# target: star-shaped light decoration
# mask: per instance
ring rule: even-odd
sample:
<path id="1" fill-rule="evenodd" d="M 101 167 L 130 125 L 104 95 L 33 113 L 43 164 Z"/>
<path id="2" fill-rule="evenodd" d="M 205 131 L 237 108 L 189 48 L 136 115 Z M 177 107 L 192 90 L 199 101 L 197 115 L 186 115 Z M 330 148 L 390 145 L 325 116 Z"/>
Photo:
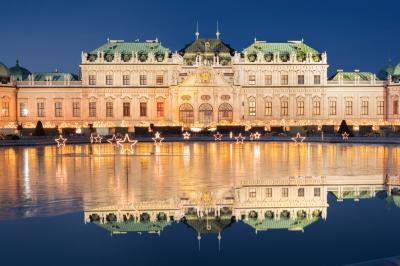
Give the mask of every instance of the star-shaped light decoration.
<path id="1" fill-rule="evenodd" d="M 243 141 L 244 141 L 246 137 L 242 136 L 242 135 L 240 132 L 239 135 L 235 137 L 236 141 L 236 143 L 242 143 L 243 145 Z"/>
<path id="2" fill-rule="evenodd" d="M 94 143 L 102 143 L 102 141 L 103 137 L 98 134 L 96 135 L 98 136 L 94 137 Z"/>
<path id="3" fill-rule="evenodd" d="M 118 144 L 116 143 L 122 139 L 117 138 L 115 134 L 114 133 L 111 139 L 107 139 L 107 142 L 111 144 Z"/>
<path id="4" fill-rule="evenodd" d="M 261 136 L 262 135 L 258 132 L 255 132 L 253 135 L 255 140 L 259 140 Z"/>
<path id="5" fill-rule="evenodd" d="M 350 134 L 349 134 L 346 132 L 345 131 L 342 135 L 342 140 L 344 141 L 348 141 L 349 139 Z"/>
<path id="6" fill-rule="evenodd" d="M 117 145 L 121 147 L 120 151 L 122 155 L 123 154 L 133 154 L 133 149 L 134 145 L 139 141 L 135 140 L 131 140 L 128 134 L 125 134 L 125 136 L 123 139 L 119 140 L 117 140 Z"/>
<path id="7" fill-rule="evenodd" d="M 60 134 L 58 139 L 55 139 L 55 141 L 57 144 L 57 148 L 59 148 L 65 146 L 65 144 L 67 140 L 67 138 L 63 138 L 62 134 L 61 136 Z"/>
<path id="8" fill-rule="evenodd" d="M 254 134 L 252 133 L 251 132 L 249 137 L 252 142 L 255 138 L 254 139 Z"/>
<path id="9" fill-rule="evenodd" d="M 292 137 L 291 140 L 295 142 L 296 144 L 298 143 L 302 143 L 306 138 L 307 137 L 302 137 L 300 133 L 298 132 L 296 135 L 296 137 Z"/>
<path id="10" fill-rule="evenodd" d="M 190 133 L 186 131 L 187 132 L 185 132 L 182 134 L 184 139 L 187 140 L 189 140 L 191 135 Z"/>
<path id="11" fill-rule="evenodd" d="M 215 141 L 221 141 L 222 139 L 223 134 L 221 134 L 218 132 L 215 134 L 214 135 Z"/>
<path id="12" fill-rule="evenodd" d="M 154 138 L 151 139 L 153 140 L 155 144 L 161 144 L 161 142 L 165 139 L 163 138 L 162 138 L 160 133 L 158 132 L 156 132 Z"/>

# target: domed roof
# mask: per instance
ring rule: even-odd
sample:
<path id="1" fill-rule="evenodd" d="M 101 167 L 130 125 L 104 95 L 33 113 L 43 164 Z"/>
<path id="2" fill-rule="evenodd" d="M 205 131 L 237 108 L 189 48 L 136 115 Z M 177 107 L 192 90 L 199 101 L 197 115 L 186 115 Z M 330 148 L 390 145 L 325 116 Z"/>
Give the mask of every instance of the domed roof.
<path id="1" fill-rule="evenodd" d="M 10 73 L 8 67 L 4 64 L 1 62 L 0 63 L 0 78 L 8 78 L 10 77 Z"/>
<path id="2" fill-rule="evenodd" d="M 394 65 L 390 64 L 386 67 L 379 71 L 378 76 L 380 79 L 385 80 L 387 79 L 390 74 L 393 78 L 397 78 L 400 77 L 400 62 L 399 64 L 392 66 Z"/>
<path id="3" fill-rule="evenodd" d="M 25 68 L 20 66 L 19 63 L 18 59 L 15 66 L 10 68 L 9 71 L 10 71 L 10 75 L 13 79 L 14 80 L 19 81 L 26 80 L 31 73 L 30 71 Z"/>

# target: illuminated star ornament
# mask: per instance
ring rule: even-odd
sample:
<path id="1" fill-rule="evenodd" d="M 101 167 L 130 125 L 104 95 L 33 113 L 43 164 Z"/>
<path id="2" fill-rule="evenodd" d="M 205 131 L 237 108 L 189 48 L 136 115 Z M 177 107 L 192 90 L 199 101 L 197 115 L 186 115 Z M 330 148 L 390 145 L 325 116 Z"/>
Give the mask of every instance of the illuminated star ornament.
<path id="1" fill-rule="evenodd" d="M 302 137 L 300 133 L 298 132 L 296 135 L 296 137 L 292 137 L 291 140 L 295 142 L 296 144 L 298 143 L 302 143 L 306 138 L 307 137 Z"/>
<path id="2" fill-rule="evenodd" d="M 346 132 L 345 131 L 342 135 L 342 140 L 344 141 L 348 141 L 349 140 L 349 136 L 351 136 Z"/>
<path id="3" fill-rule="evenodd" d="M 103 136 L 102 138 L 98 133 L 96 137 L 94 137 L 94 143 L 102 143 Z"/>
<path id="4" fill-rule="evenodd" d="M 215 134 L 214 135 L 215 141 L 221 141 L 222 140 L 222 136 L 224 136 L 218 132 Z"/>
<path id="5" fill-rule="evenodd" d="M 243 141 L 244 141 L 246 137 L 242 136 L 242 135 L 240 132 L 239 135 L 235 137 L 236 141 L 236 143 L 242 143 L 243 145 Z"/>
<path id="6" fill-rule="evenodd" d="M 108 143 L 112 144 L 116 144 L 122 139 L 117 138 L 115 134 L 113 134 L 112 138 L 108 139 L 107 140 Z"/>
<path id="7" fill-rule="evenodd" d="M 189 140 L 191 135 L 190 133 L 186 131 L 186 132 L 183 133 L 183 137 L 185 140 Z"/>
<path id="8" fill-rule="evenodd" d="M 61 136 L 60 134 L 58 139 L 55 139 L 55 141 L 57 144 L 57 148 L 59 148 L 65 146 L 65 144 L 67 140 L 67 138 L 63 138 L 62 134 Z"/>
<path id="9" fill-rule="evenodd" d="M 154 144 L 161 144 L 161 142 L 165 139 L 161 137 L 159 132 L 156 132 L 155 135 L 155 137 L 151 139 L 156 143 Z"/>
<path id="10" fill-rule="evenodd" d="M 259 140 L 261 136 L 262 135 L 258 132 L 255 132 L 253 135 L 253 136 L 255 140 Z"/>
<path id="11" fill-rule="evenodd" d="M 139 141 L 135 140 L 131 140 L 128 134 L 125 134 L 125 137 L 121 140 L 117 140 L 117 145 L 121 147 L 121 151 L 120 149 L 121 154 L 133 154 L 133 149 L 134 145 Z"/>

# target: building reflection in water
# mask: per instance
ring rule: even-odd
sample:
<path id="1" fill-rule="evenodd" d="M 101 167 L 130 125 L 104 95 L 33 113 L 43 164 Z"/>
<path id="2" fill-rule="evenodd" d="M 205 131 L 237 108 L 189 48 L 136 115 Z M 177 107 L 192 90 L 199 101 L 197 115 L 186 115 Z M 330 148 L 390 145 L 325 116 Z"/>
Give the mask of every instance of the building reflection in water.
<path id="1" fill-rule="evenodd" d="M 183 197 L 170 199 L 166 201 L 129 203 L 85 210 L 84 219 L 85 223 L 93 223 L 107 230 L 112 234 L 123 234 L 129 232 L 139 232 L 160 233 L 165 227 L 180 222 L 195 230 L 199 241 L 202 235 L 212 233 L 217 234 L 220 241 L 222 231 L 239 221 L 253 228 L 256 232 L 277 229 L 286 229 L 292 231 L 303 231 L 308 226 L 321 219 L 327 219 L 328 201 L 328 193 L 332 193 L 338 201 L 349 199 L 358 200 L 380 196 L 386 197 L 387 202 L 400 207 L 400 176 L 364 175 L 362 176 L 345 176 L 291 177 L 252 181 L 244 181 L 227 193 L 221 193 L 217 191 L 197 194 L 197 197 L 191 198 Z"/>

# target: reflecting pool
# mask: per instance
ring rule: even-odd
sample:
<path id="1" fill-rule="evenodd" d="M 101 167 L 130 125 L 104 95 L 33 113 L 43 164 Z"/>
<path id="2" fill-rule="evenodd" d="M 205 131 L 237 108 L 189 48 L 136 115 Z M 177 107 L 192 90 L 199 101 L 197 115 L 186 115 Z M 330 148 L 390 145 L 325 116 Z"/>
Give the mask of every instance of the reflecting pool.
<path id="1" fill-rule="evenodd" d="M 134 264 L 139 265 L 180 264 L 199 265 L 207 264 L 233 265 L 257 263 L 272 265 L 343 265 L 400 255 L 400 175 L 400 146 L 305 143 L 297 145 L 293 143 L 249 142 L 242 144 L 223 142 L 186 142 L 188 143 L 136 144 L 133 155 L 120 155 L 111 144 L 102 144 L 66 146 L 61 149 L 51 146 L 0 149 L 0 248 L 4 265 L 56 265 L 79 265 Z"/>

